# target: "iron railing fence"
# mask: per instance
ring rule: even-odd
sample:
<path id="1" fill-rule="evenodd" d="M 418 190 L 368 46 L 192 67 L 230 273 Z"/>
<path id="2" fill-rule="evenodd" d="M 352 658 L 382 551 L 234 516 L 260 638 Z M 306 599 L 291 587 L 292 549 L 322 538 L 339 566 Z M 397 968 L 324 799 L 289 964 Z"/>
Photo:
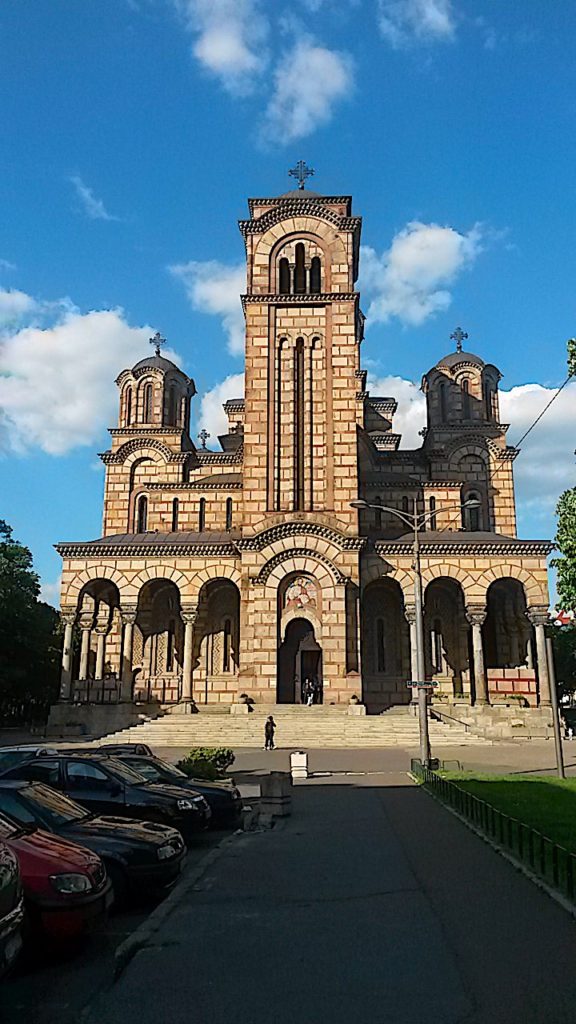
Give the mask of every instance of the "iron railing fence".
<path id="1" fill-rule="evenodd" d="M 576 855 L 566 848 L 525 823 L 499 810 L 494 806 L 423 766 L 418 759 L 412 759 L 411 765 L 412 773 L 440 799 L 482 832 L 498 846 L 510 853 L 550 886 L 574 902 L 576 890 Z"/>

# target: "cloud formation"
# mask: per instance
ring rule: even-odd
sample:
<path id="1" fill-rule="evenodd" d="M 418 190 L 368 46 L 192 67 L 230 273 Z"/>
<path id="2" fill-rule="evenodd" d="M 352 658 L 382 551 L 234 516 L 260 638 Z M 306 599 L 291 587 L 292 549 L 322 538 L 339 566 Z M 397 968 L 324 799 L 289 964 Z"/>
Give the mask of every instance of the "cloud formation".
<path id="1" fill-rule="evenodd" d="M 269 28 L 268 20 L 263 13 L 259 0 L 173 0 L 175 8 L 181 16 L 187 30 L 194 38 L 192 52 L 203 68 L 215 76 L 227 91 L 236 95 L 244 95 L 252 91 L 254 81 L 267 65 L 268 59 L 266 44 Z"/>
<path id="2" fill-rule="evenodd" d="M 73 185 L 83 211 L 89 219 L 95 220 L 112 221 L 118 221 L 121 219 L 109 213 L 102 200 L 96 197 L 92 189 L 86 185 L 80 176 L 75 175 L 70 177 L 70 181 Z"/>
<path id="3" fill-rule="evenodd" d="M 28 315 L 36 309 L 37 305 L 36 300 L 31 296 L 21 291 L 9 289 L 7 290 L 0 288 L 0 329 L 4 328 L 8 325 L 19 320 Z"/>
<path id="4" fill-rule="evenodd" d="M 415 45 L 449 41 L 454 38 L 456 30 L 455 14 L 451 0 L 379 0 L 378 8 L 380 32 L 393 48 L 399 49 Z"/>
<path id="5" fill-rule="evenodd" d="M 151 329 L 147 327 L 130 327 L 121 309 L 81 313 L 77 310 L 64 312 L 51 327 L 26 326 L 1 338 L 0 345 L 0 450 L 21 452 L 37 448 L 52 455 L 62 455 L 79 446 L 92 444 L 117 417 L 117 397 L 112 382 L 121 369 L 134 363 L 146 353 Z"/>
<path id="6" fill-rule="evenodd" d="M 268 142 L 286 144 L 308 135 L 331 120 L 335 104 L 349 95 L 353 91 L 354 79 L 352 58 L 346 53 L 328 49 L 307 38 L 299 38 L 278 64 L 274 73 L 274 89 L 266 111 L 262 131 L 262 138 Z"/>
<path id="7" fill-rule="evenodd" d="M 446 310 L 450 306 L 452 298 L 449 288 L 461 271 L 472 264 L 481 251 L 482 232 L 480 225 L 476 225 L 464 234 L 451 227 L 412 221 L 396 234 L 389 249 L 380 257 L 372 247 L 362 247 L 362 267 L 360 288 L 371 298 L 367 320 L 386 323 L 394 317 L 406 324 L 417 326 L 438 312 Z"/>
<path id="8" fill-rule="evenodd" d="M 190 261 L 184 264 L 173 265 L 168 268 L 171 274 L 183 283 L 192 309 L 198 312 L 220 316 L 228 339 L 228 349 L 232 355 L 241 355 L 244 351 L 244 318 L 239 295 L 246 290 L 246 273 L 245 264 L 228 265 L 215 261 Z"/>
<path id="9" fill-rule="evenodd" d="M 204 394 L 201 400 L 198 424 L 199 429 L 206 429 L 210 434 L 210 440 L 209 447 L 213 447 L 218 436 L 227 432 L 228 420 L 222 407 L 227 400 L 244 396 L 244 373 L 238 373 L 227 377 Z"/>

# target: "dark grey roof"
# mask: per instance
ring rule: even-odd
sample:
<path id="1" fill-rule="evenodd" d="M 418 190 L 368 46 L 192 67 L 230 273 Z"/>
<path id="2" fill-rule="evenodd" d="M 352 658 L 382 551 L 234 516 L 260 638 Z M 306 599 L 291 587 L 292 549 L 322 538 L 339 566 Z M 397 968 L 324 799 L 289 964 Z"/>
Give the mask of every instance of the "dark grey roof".
<path id="1" fill-rule="evenodd" d="M 131 369 L 135 370 L 149 367 L 160 369 L 164 371 L 175 370 L 182 374 L 182 371 L 171 361 L 160 355 L 152 355 L 141 360 Z"/>
<path id="2" fill-rule="evenodd" d="M 438 361 L 437 366 L 444 366 L 451 368 L 461 363 L 472 363 L 482 368 L 486 365 L 482 358 L 475 354 L 463 351 L 459 352 L 453 352 L 442 358 Z"/>
<path id="3" fill-rule="evenodd" d="M 322 198 L 321 194 L 305 188 L 304 189 L 296 188 L 298 189 L 290 190 L 282 194 L 281 194 L 279 198 Z"/>
<path id="4" fill-rule="evenodd" d="M 546 546 L 551 550 L 553 546 L 549 540 L 529 540 L 491 532 L 455 530 L 447 531 L 421 531 L 419 535 L 420 543 L 424 545 L 444 544 L 457 545 L 489 545 L 496 549 L 500 547 L 505 548 L 511 545 L 521 548 L 540 545 Z M 412 544 L 414 535 L 410 532 L 396 537 L 394 539 L 378 541 L 378 546 L 386 544 L 394 545 L 403 544 Z"/>
<path id="5" fill-rule="evenodd" d="M 232 541 L 240 538 L 240 531 L 220 532 L 202 532 L 181 531 L 164 533 L 156 532 L 148 532 L 136 534 L 130 534 L 112 535 L 86 542 L 74 542 L 74 547 L 82 547 L 83 545 L 105 549 L 116 547 L 133 546 L 137 547 L 145 545 L 151 548 L 164 545 L 213 544 L 228 544 Z M 63 542 L 61 546 L 69 546 L 67 542 Z"/>

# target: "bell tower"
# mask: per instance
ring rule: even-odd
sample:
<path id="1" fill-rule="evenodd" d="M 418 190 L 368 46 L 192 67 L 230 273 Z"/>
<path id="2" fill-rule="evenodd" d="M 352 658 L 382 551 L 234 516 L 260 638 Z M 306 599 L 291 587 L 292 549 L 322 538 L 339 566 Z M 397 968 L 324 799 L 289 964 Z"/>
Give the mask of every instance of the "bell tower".
<path id="1" fill-rule="evenodd" d="M 363 317 L 359 310 L 359 295 L 354 289 L 357 274 L 361 219 L 351 215 L 351 196 L 322 196 L 305 188 L 306 165 L 300 163 L 295 171 L 300 187 L 276 198 L 249 199 L 250 219 L 240 222 L 247 255 L 247 293 L 242 297 L 246 320 L 246 393 L 244 440 L 244 506 L 246 526 L 255 527 L 267 518 L 296 513 L 300 519 L 317 518 L 320 513 L 339 520 L 341 529 L 354 531 L 357 518 L 349 503 L 357 497 L 356 391 Z"/>

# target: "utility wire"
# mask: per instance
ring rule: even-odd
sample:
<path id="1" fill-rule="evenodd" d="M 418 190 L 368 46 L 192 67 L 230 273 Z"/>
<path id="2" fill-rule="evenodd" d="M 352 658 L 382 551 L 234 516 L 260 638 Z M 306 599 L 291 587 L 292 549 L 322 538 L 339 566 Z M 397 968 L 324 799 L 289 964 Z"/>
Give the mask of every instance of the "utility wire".
<path id="1" fill-rule="evenodd" d="M 514 446 L 515 448 L 519 448 L 522 443 L 542 418 L 564 388 L 567 385 L 574 375 L 570 374 L 558 389 L 544 408 L 528 429 L 520 439 Z"/>

